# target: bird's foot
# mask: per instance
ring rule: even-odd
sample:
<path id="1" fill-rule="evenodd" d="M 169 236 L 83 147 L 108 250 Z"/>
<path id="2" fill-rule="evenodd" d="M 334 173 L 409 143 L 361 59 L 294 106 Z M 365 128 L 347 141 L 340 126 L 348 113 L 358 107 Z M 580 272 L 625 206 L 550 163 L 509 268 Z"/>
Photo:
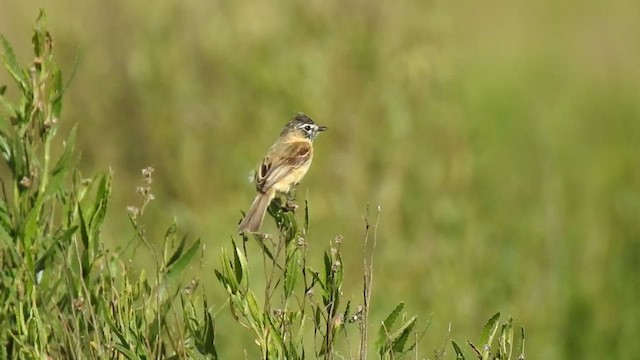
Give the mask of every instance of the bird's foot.
<path id="1" fill-rule="evenodd" d="M 297 210 L 298 206 L 294 201 L 293 199 L 288 199 L 284 205 L 282 206 L 282 210 L 286 212 L 294 212 Z"/>

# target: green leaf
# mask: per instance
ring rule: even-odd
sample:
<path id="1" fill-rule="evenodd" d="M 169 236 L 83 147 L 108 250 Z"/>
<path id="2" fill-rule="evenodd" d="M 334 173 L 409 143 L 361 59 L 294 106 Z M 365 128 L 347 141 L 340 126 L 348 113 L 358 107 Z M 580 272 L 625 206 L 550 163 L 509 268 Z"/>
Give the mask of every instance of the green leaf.
<path id="1" fill-rule="evenodd" d="M 223 274 L 216 269 L 214 269 L 214 273 L 219 282 L 225 287 L 225 289 L 229 286 L 228 282 Z"/>
<path id="2" fill-rule="evenodd" d="M 80 257 L 81 264 L 82 277 L 86 279 L 89 276 L 90 266 L 93 260 L 93 250 L 90 245 L 93 240 L 90 236 L 89 229 L 86 220 L 85 215 L 79 203 L 78 206 L 78 211 L 80 222 L 80 235 L 83 246 L 82 253 Z"/>
<path id="3" fill-rule="evenodd" d="M 238 283 L 226 249 L 223 247 L 221 254 L 222 272 L 222 276 L 226 284 L 230 288 L 226 289 L 232 293 L 230 294 L 237 294 L 239 285 Z"/>
<path id="4" fill-rule="evenodd" d="M 23 238 L 26 242 L 26 248 L 30 248 L 34 239 L 37 237 L 39 227 L 38 222 L 40 219 L 40 214 L 42 207 L 42 197 L 38 197 L 36 202 L 27 215 L 24 221 L 21 231 Z"/>
<path id="5" fill-rule="evenodd" d="M 177 224 L 174 218 L 171 224 L 167 229 L 164 236 L 164 245 L 163 258 L 165 262 L 165 266 L 168 262 L 169 257 L 170 259 L 169 253 L 171 249 L 175 244 L 176 237 L 177 233 Z"/>
<path id="6" fill-rule="evenodd" d="M 4 64 L 12 78 L 14 79 L 24 93 L 26 93 L 28 88 L 28 82 L 26 77 L 18 63 L 18 62 L 11 46 L 4 36 L 0 35 L 0 42 L 2 42 L 3 50 L 2 59 Z"/>
<path id="7" fill-rule="evenodd" d="M 201 240 L 197 239 L 185 253 L 185 254 L 175 261 L 172 266 L 168 268 L 167 275 L 167 280 L 171 283 L 175 282 L 182 273 L 186 267 L 191 261 L 197 252 L 200 247 Z"/>
<path id="8" fill-rule="evenodd" d="M 491 317 L 485 325 L 482 331 L 478 341 L 478 345 L 481 351 L 483 359 L 488 358 L 490 351 L 490 347 L 494 337 L 497 330 L 498 322 L 500 315 L 499 311 Z"/>
<path id="9" fill-rule="evenodd" d="M 71 238 L 71 237 L 75 232 L 78 228 L 78 226 L 73 226 L 68 229 L 60 236 L 55 238 L 51 245 L 49 247 L 39 258 L 36 262 L 34 271 L 37 273 L 45 268 L 45 264 L 47 260 L 51 257 L 59 245 L 60 247 L 62 242 L 68 242 Z"/>
<path id="10" fill-rule="evenodd" d="M 106 215 L 107 207 L 111 190 L 112 173 L 111 172 L 102 175 L 96 191 L 96 198 L 92 215 L 89 223 L 92 235 L 97 239 L 103 222 Z"/>
<path id="11" fill-rule="evenodd" d="M 513 344 L 513 338 L 514 334 L 513 327 L 513 319 L 510 315 L 508 319 L 502 326 L 501 333 L 499 343 L 500 343 L 501 359 L 510 359 L 512 354 Z"/>
<path id="12" fill-rule="evenodd" d="M 414 316 L 407 321 L 395 332 L 391 335 L 392 343 L 391 341 L 392 346 L 391 347 L 394 353 L 404 353 L 404 348 L 407 340 L 412 331 L 418 316 Z"/>
<path id="13" fill-rule="evenodd" d="M 213 317 L 207 306 L 206 298 L 203 302 L 204 326 L 202 335 L 203 343 L 200 349 L 200 352 L 206 355 L 211 355 L 214 359 L 218 359 L 217 351 L 215 345 L 215 326 L 214 322 Z"/>
<path id="14" fill-rule="evenodd" d="M 81 240 L 84 248 L 87 249 L 89 246 L 89 238 L 88 229 L 85 218 L 84 213 L 80 204 L 77 204 L 79 216 L 80 224 L 81 236 Z"/>
<path id="15" fill-rule="evenodd" d="M 140 359 L 138 355 L 133 352 L 127 338 L 120 328 L 117 326 L 107 308 L 103 308 L 102 313 L 102 319 L 104 319 L 111 330 L 115 334 L 118 339 L 119 343 L 117 342 L 113 343 L 112 346 L 117 349 L 120 353 L 128 359 L 132 360 L 136 360 Z"/>
<path id="16" fill-rule="evenodd" d="M 523 359 L 525 359 L 525 328 L 523 327 L 521 327 L 521 336 L 519 350 L 518 360 Z"/>
<path id="17" fill-rule="evenodd" d="M 168 268 L 172 266 L 181 256 L 185 246 L 187 238 L 187 234 L 185 234 L 181 239 L 180 243 L 166 263 L 166 267 Z M 165 245 L 169 246 L 168 245 L 169 241 L 168 242 L 166 235 L 165 238 Z M 173 228 L 174 229 L 176 228 L 172 225 L 169 229 L 168 232 Z"/>
<path id="18" fill-rule="evenodd" d="M 62 74 L 60 69 L 56 68 L 53 72 L 52 86 L 51 93 L 51 113 L 55 119 L 59 119 L 61 113 L 63 93 L 62 84 Z"/>
<path id="19" fill-rule="evenodd" d="M 482 355 L 483 356 L 481 352 L 474 344 L 469 341 L 467 341 L 468 345 L 471 347 L 475 354 L 479 359 L 482 359 Z"/>
<path id="20" fill-rule="evenodd" d="M 327 250 L 324 254 L 324 283 L 326 286 L 327 293 L 326 296 L 323 296 L 323 301 L 325 306 L 328 306 L 330 301 L 330 296 L 334 290 L 332 286 L 333 280 L 332 263 L 330 255 Z"/>
<path id="21" fill-rule="evenodd" d="M 253 292 L 249 290 L 246 295 L 246 303 L 248 307 L 252 319 L 254 323 L 258 329 L 264 329 L 264 320 L 263 316 Z"/>
<path id="22" fill-rule="evenodd" d="M 383 351 L 381 350 L 385 348 L 388 343 L 389 338 L 389 334 L 391 334 L 393 325 L 395 322 L 398 316 L 404 307 L 404 302 L 400 302 L 381 324 L 378 335 L 378 339 L 376 342 L 376 346 L 379 348 L 381 356 L 387 350 Z"/>
<path id="23" fill-rule="evenodd" d="M 112 344 L 112 346 L 119 352 L 128 359 L 131 360 L 142 360 L 139 356 L 132 351 L 131 352 L 130 348 L 117 343 Z"/>
<path id="24" fill-rule="evenodd" d="M 290 254 L 287 256 L 286 265 L 284 288 L 284 294 L 285 298 L 289 298 L 295 287 L 300 273 L 300 268 L 299 264 L 300 254 L 298 250 L 296 242 L 292 242 L 288 247 Z"/>
<path id="25" fill-rule="evenodd" d="M 337 264 L 337 269 L 334 276 L 334 280 L 335 290 L 338 295 L 339 293 L 340 295 L 344 277 L 344 263 L 340 252 L 338 251 L 335 257 L 335 261 L 332 265 L 332 269 L 333 269 L 333 265 Z"/>
<path id="26" fill-rule="evenodd" d="M 10 167 L 12 171 L 14 170 L 12 165 L 13 161 L 12 156 L 12 147 L 10 143 L 5 135 L 1 129 L 0 132 L 0 152 L 2 156 L 6 161 L 8 166 Z"/>
<path id="27" fill-rule="evenodd" d="M 32 37 L 33 50 L 36 56 L 42 56 L 44 53 L 44 48 L 46 33 L 47 32 L 42 30 L 46 27 L 46 13 L 41 9 L 37 18 L 36 23 Z"/>
<path id="28" fill-rule="evenodd" d="M 289 359 L 293 358 L 288 354 L 287 348 L 281 335 L 279 330 L 275 328 L 269 316 L 265 316 L 265 320 L 270 330 L 269 334 L 275 342 L 274 342 L 277 347 L 277 354 L 271 354 L 280 358 Z"/>
<path id="29" fill-rule="evenodd" d="M 248 288 L 248 268 L 247 261 L 243 253 L 240 248 L 236 246 L 235 241 L 232 240 L 232 244 L 234 251 L 234 272 L 236 281 L 242 289 Z"/>
<path id="30" fill-rule="evenodd" d="M 305 204 L 304 221 L 304 228 L 305 234 L 308 233 L 309 227 L 309 211 L 308 202 L 309 201 L 305 200 Z"/>
<path id="31" fill-rule="evenodd" d="M 465 357 L 461 349 L 456 342 L 452 340 L 452 345 L 456 354 L 456 360 L 465 360 Z"/>
<path id="32" fill-rule="evenodd" d="M 259 234 L 254 234 L 254 238 L 260 247 L 262 252 L 271 260 L 275 263 L 275 259 L 270 250 L 266 245 Z"/>
<path id="33" fill-rule="evenodd" d="M 45 198 L 59 191 L 67 171 L 74 152 L 77 126 L 74 125 L 65 144 L 65 148 L 63 153 L 52 170 L 50 176 L 50 180 L 45 191 Z"/>
<path id="34" fill-rule="evenodd" d="M 298 344 L 303 344 L 304 334 L 305 336 L 305 331 L 306 325 L 305 327 L 307 317 L 306 314 L 305 314 L 301 312 L 302 318 L 301 316 L 300 324 L 298 330 L 297 335 L 295 339 L 291 338 Z"/>
<path id="35" fill-rule="evenodd" d="M 6 205 L 7 205 L 4 201 L 0 201 L 0 236 L 6 235 L 7 239 L 12 238 L 9 234 L 13 232 L 9 211 Z"/>

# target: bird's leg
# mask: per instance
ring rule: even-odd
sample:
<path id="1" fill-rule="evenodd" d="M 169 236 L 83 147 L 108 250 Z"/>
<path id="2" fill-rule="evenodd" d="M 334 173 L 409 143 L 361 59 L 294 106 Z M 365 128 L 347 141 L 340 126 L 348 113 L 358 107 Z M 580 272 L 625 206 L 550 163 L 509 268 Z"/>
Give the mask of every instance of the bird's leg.
<path id="1" fill-rule="evenodd" d="M 295 202 L 295 197 L 297 186 L 297 184 L 291 187 L 289 192 L 286 195 L 287 200 L 283 207 L 284 212 L 290 212 L 288 211 L 294 212 L 297 210 L 298 206 Z"/>

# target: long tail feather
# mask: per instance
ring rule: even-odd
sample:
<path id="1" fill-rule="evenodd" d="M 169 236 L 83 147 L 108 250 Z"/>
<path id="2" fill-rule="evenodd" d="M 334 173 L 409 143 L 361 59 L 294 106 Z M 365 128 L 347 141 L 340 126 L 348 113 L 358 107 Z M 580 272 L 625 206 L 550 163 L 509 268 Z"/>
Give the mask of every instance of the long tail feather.
<path id="1" fill-rule="evenodd" d="M 254 200 L 250 208 L 247 212 L 244 218 L 238 227 L 238 233 L 243 234 L 245 231 L 253 233 L 258 232 L 259 229 L 263 221 L 267 208 L 271 202 L 274 196 L 273 192 L 269 192 L 262 194 L 258 194 Z"/>

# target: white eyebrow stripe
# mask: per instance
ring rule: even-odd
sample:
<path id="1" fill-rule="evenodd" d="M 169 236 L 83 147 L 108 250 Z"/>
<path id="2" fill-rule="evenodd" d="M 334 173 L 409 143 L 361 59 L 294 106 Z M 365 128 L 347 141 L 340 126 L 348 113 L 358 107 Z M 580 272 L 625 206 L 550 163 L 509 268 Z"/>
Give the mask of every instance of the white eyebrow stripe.
<path id="1" fill-rule="evenodd" d="M 307 126 L 309 126 L 313 129 L 317 129 L 318 127 L 317 125 L 313 124 L 312 124 L 305 123 L 301 124 L 297 127 L 303 129 Z"/>

